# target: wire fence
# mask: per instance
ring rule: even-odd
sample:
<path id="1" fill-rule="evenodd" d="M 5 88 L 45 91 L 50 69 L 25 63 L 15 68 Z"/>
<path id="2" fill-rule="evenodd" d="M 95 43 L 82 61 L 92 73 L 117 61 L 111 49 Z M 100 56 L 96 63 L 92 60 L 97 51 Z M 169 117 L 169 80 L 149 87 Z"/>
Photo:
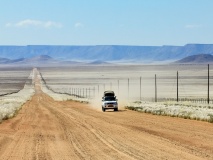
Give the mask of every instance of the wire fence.
<path id="1" fill-rule="evenodd" d="M 165 74 L 161 75 L 160 73 L 156 74 L 153 71 L 153 76 L 149 76 L 143 75 L 136 77 L 129 77 L 125 76 L 121 77 L 97 78 L 88 78 L 88 77 L 76 79 L 69 79 L 67 84 L 64 88 L 62 82 L 59 84 L 54 83 L 53 80 L 46 78 L 46 79 L 41 76 L 47 87 L 49 89 L 56 93 L 68 94 L 73 96 L 92 99 L 95 98 L 101 99 L 103 92 L 107 90 L 113 90 L 121 101 L 142 101 L 163 102 L 168 101 L 177 102 L 184 102 L 189 101 L 195 103 L 208 103 L 213 104 L 213 98 L 210 96 L 213 95 L 213 91 L 211 90 L 211 86 L 213 82 L 211 81 L 213 77 L 209 77 L 206 71 L 202 75 L 198 69 L 198 71 L 194 70 L 193 74 L 185 74 L 174 72 L 172 76 L 171 73 L 166 75 Z M 48 80 L 48 82 L 45 81 Z"/>

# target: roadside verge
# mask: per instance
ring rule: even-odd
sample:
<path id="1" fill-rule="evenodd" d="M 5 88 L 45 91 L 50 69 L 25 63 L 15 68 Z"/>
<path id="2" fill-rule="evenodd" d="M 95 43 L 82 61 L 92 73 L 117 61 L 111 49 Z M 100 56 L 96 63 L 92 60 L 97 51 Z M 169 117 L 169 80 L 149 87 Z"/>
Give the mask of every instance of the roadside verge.
<path id="1" fill-rule="evenodd" d="M 0 121 L 1 123 L 3 119 L 4 120 L 14 117 L 16 114 L 27 101 L 31 99 L 35 92 L 34 85 L 34 80 L 35 72 L 34 74 L 35 69 L 33 69 L 30 74 L 25 84 L 23 89 L 16 93 L 10 94 L 0 97 Z"/>

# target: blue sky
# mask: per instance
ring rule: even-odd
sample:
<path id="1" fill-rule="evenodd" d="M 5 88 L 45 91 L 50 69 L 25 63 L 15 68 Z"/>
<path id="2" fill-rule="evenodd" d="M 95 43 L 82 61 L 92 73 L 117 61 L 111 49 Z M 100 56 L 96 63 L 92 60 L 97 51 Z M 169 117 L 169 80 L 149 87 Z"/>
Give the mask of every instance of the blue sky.
<path id="1" fill-rule="evenodd" d="M 192 43 L 213 44 L 213 0 L 0 0 L 0 45 L 134 45 L 145 46 L 178 45 L 184 45 L 188 43 Z"/>

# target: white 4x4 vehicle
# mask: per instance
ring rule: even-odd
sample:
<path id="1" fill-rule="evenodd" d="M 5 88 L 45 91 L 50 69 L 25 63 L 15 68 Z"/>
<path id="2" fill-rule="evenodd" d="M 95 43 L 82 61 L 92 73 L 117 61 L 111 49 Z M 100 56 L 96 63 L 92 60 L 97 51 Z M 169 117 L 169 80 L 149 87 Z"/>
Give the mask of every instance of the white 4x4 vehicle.
<path id="1" fill-rule="evenodd" d="M 113 91 L 106 91 L 105 90 L 104 95 L 102 98 L 102 110 L 104 113 L 106 109 L 114 109 L 114 111 L 118 111 L 118 105 L 116 97 Z"/>

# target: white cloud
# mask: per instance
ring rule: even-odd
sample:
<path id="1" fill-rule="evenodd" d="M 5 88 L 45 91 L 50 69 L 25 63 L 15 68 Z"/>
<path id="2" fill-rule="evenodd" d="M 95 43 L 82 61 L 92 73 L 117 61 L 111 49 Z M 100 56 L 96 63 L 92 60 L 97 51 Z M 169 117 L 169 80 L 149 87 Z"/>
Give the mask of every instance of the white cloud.
<path id="1" fill-rule="evenodd" d="M 189 29 L 200 28 L 202 27 L 202 25 L 190 24 L 186 25 L 185 24 L 185 28 Z"/>
<path id="2" fill-rule="evenodd" d="M 25 19 L 27 20 L 23 20 L 15 23 L 8 23 L 4 26 L 9 27 L 19 27 L 21 28 L 26 27 L 24 28 L 29 27 L 33 27 L 48 28 L 61 28 L 62 26 L 62 24 L 60 23 L 55 22 L 51 21 L 42 21 L 29 19 Z"/>
<path id="3" fill-rule="evenodd" d="M 44 23 L 44 26 L 47 28 L 53 27 L 58 28 L 62 28 L 62 24 L 56 22 L 50 21 L 48 21 Z"/>
<path id="4" fill-rule="evenodd" d="M 42 24 L 42 22 L 37 20 L 26 19 L 26 20 L 21 21 L 16 23 L 15 26 L 18 27 L 22 27 L 35 26 L 41 26 Z"/>
<path id="5" fill-rule="evenodd" d="M 8 23 L 4 26 L 9 27 L 13 26 L 12 25 L 12 23 Z"/>
<path id="6" fill-rule="evenodd" d="M 81 23 L 79 22 L 78 22 L 76 23 L 75 24 L 76 29 L 77 28 L 81 28 L 85 26 Z"/>

